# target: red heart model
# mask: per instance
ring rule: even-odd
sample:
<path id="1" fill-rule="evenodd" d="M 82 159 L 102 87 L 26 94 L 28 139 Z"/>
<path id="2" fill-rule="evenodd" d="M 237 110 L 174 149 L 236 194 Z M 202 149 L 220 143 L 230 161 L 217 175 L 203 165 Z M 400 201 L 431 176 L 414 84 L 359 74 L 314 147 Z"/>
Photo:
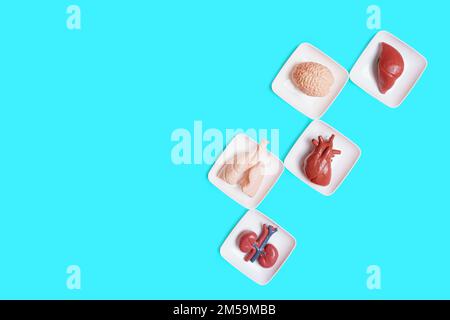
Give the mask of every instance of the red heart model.
<path id="1" fill-rule="evenodd" d="M 250 260 L 253 262 L 256 258 L 261 266 L 265 268 L 269 268 L 273 266 L 276 262 L 278 258 L 278 251 L 275 246 L 267 243 L 271 235 L 278 230 L 272 227 L 264 224 L 262 232 L 259 237 L 252 231 L 247 231 L 241 234 L 239 242 L 239 249 L 247 254 L 244 258 L 245 262 Z"/>
<path id="2" fill-rule="evenodd" d="M 328 141 L 325 141 L 322 136 L 319 136 L 319 140 L 311 140 L 314 147 L 313 151 L 309 154 L 304 163 L 304 170 L 306 175 L 310 181 L 318 185 L 323 186 L 327 186 L 330 184 L 332 173 L 331 165 L 332 159 L 335 155 L 341 154 L 341 151 L 333 149 L 333 141 L 336 135 L 332 135 Z"/>

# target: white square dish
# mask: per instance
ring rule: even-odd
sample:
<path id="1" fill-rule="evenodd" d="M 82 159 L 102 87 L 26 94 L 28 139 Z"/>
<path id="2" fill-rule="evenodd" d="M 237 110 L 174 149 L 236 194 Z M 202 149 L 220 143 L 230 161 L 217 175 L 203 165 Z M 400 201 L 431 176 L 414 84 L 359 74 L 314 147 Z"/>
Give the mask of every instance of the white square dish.
<path id="1" fill-rule="evenodd" d="M 237 134 L 231 141 L 224 151 L 218 158 L 209 172 L 208 177 L 209 181 L 227 195 L 234 200 L 243 206 L 248 209 L 254 209 L 260 204 L 278 180 L 284 169 L 283 162 L 272 153 L 268 151 L 264 177 L 260 187 L 254 197 L 250 197 L 242 191 L 239 185 L 231 185 L 218 177 L 218 174 L 223 165 L 237 153 L 257 148 L 258 143 L 245 134 Z"/>
<path id="2" fill-rule="evenodd" d="M 361 151 L 358 146 L 332 127 L 320 120 L 315 120 L 304 131 L 289 152 L 284 162 L 286 168 L 297 177 L 311 187 L 324 195 L 329 196 L 333 194 L 343 182 L 354 166 L 360 157 Z M 303 170 L 304 161 L 313 149 L 312 140 L 322 136 L 327 139 L 333 134 L 335 135 L 334 144 L 334 149 L 340 150 L 341 154 L 333 158 L 332 167 L 332 175 L 330 184 L 327 186 L 320 186 L 313 183 L 308 179 Z"/>
<path id="3" fill-rule="evenodd" d="M 272 91 L 293 107 L 310 118 L 313 119 L 318 119 L 324 114 L 345 86 L 349 78 L 347 70 L 321 51 L 308 43 L 302 43 L 294 52 L 283 66 L 278 74 L 272 83 Z M 334 77 L 334 82 L 330 89 L 330 93 L 325 97 L 311 97 L 305 94 L 293 85 L 290 77 L 293 67 L 297 64 L 302 62 L 314 62 L 319 63 L 327 67 L 332 73 Z"/>
<path id="4" fill-rule="evenodd" d="M 367 93 L 387 106 L 391 108 L 396 108 L 401 105 L 422 75 L 427 66 L 427 59 L 407 44 L 397 38 L 393 35 L 385 31 L 380 31 L 372 39 L 355 64 L 350 73 L 350 78 L 353 82 Z M 397 80 L 392 88 L 385 94 L 380 93 L 377 83 L 377 63 L 380 49 L 379 48 L 382 41 L 392 46 L 402 55 L 404 62 L 404 69 L 403 73 Z"/>
<path id="5" fill-rule="evenodd" d="M 224 242 L 220 249 L 220 253 L 222 257 L 237 269 L 249 278 L 260 285 L 265 285 L 270 282 L 275 275 L 286 261 L 296 246 L 296 242 L 295 238 L 259 211 L 255 210 L 249 210 L 237 224 Z M 261 231 L 263 224 L 272 225 L 279 230 L 270 238 L 269 243 L 273 245 L 277 248 L 279 255 L 277 260 L 274 266 L 270 268 L 264 268 L 259 265 L 257 261 L 253 262 L 243 260 L 246 254 L 240 250 L 238 241 L 241 234 L 245 231 L 252 231 L 259 235 Z"/>

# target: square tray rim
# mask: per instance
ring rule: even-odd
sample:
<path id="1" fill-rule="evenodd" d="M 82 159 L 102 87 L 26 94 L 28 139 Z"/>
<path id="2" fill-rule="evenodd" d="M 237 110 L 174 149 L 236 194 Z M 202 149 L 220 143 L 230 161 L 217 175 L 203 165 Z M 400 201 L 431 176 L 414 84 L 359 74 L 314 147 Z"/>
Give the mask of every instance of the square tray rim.
<path id="1" fill-rule="evenodd" d="M 219 251 L 222 258 L 230 264 L 234 268 L 246 277 L 261 286 L 265 286 L 269 284 L 278 273 L 287 261 L 294 251 L 297 246 L 297 241 L 295 237 L 289 232 L 284 228 L 282 227 L 272 219 L 257 209 L 248 209 L 244 214 L 234 226 L 220 247 Z M 230 237 L 233 232 L 245 217 L 245 216 L 252 212 L 254 212 L 259 215 L 266 219 L 275 225 L 284 232 L 293 240 L 293 244 L 292 248 L 289 252 L 284 261 L 279 267 L 267 281 L 257 281 L 251 278 L 244 273 L 235 266 L 224 254 L 224 248 Z"/>
<path id="2" fill-rule="evenodd" d="M 272 92 L 297 111 L 301 113 L 307 117 L 312 120 L 317 120 L 323 117 L 324 115 L 335 102 L 342 92 L 347 85 L 350 79 L 350 74 L 348 70 L 329 55 L 324 52 L 309 42 L 302 42 L 297 46 L 284 63 L 279 70 L 272 82 L 271 85 Z M 340 69 L 345 73 L 345 81 L 342 86 L 337 93 L 335 97 L 321 113 L 316 117 L 312 117 L 304 112 L 298 109 L 284 99 L 278 90 L 275 83 L 286 64 L 292 57 L 295 53 L 297 51 L 306 46 L 310 46 L 309 47 L 323 55 L 332 62 Z"/>
<path id="3" fill-rule="evenodd" d="M 284 159 L 283 162 L 286 169 L 289 172 L 295 177 L 307 185 L 314 190 L 323 195 L 327 197 L 334 195 L 339 188 L 347 178 L 350 173 L 354 168 L 362 155 L 362 151 L 358 144 L 357 144 L 339 131 L 327 123 L 320 119 L 315 119 L 308 125 L 295 141 L 294 144 Z M 286 161 L 288 158 L 295 145 L 304 135 L 309 128 L 315 121 L 322 124 L 343 137 L 355 147 L 357 151 L 358 156 L 356 158 L 354 162 L 341 181 L 331 193 L 324 193 L 315 188 L 314 188 L 300 178 L 286 165 Z"/>
<path id="4" fill-rule="evenodd" d="M 379 31 L 373 36 L 360 55 L 352 67 L 350 71 L 349 76 L 350 81 L 373 98 L 380 102 L 384 105 L 392 109 L 399 108 L 410 94 L 421 78 L 423 74 L 426 70 L 428 66 L 428 59 L 413 47 L 390 32 L 384 29 Z M 413 84 L 406 94 L 399 103 L 393 104 L 389 104 L 383 101 L 378 98 L 372 93 L 367 89 L 362 87 L 354 80 L 355 78 L 356 68 L 360 62 L 360 60 L 368 51 L 370 44 L 378 37 L 384 35 L 397 39 L 401 44 L 410 49 L 424 62 L 424 66 L 422 70 Z"/>

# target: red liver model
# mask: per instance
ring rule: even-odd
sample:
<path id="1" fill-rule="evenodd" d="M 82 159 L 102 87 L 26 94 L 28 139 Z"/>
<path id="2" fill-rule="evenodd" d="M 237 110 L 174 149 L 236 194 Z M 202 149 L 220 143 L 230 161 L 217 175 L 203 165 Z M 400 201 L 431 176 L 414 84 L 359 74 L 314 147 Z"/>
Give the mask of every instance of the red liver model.
<path id="1" fill-rule="evenodd" d="M 400 53 L 394 48 L 386 43 L 382 42 L 381 45 L 381 50 L 378 61 L 378 77 L 377 79 L 379 90 L 382 94 L 384 94 L 393 87 L 397 79 L 403 74 L 404 68 L 404 61 Z"/>
<path id="2" fill-rule="evenodd" d="M 332 135 L 328 141 L 325 141 L 322 136 L 319 136 L 318 141 L 314 139 L 312 142 L 314 149 L 308 156 L 305 160 L 304 165 L 304 171 L 309 180 L 314 183 L 318 185 L 324 186 L 328 186 L 331 180 L 332 172 L 331 166 L 332 158 L 336 155 L 341 154 L 341 151 L 333 149 L 333 141 L 336 135 Z"/>
<path id="3" fill-rule="evenodd" d="M 240 237 L 239 244 L 239 249 L 247 254 L 244 258 L 245 261 L 249 261 L 254 262 L 256 259 L 263 268 L 269 268 L 273 266 L 276 262 L 278 258 L 278 251 L 276 247 L 271 244 L 268 244 L 270 237 L 278 230 L 272 226 L 268 226 L 264 224 L 262 232 L 258 238 L 256 233 L 252 231 L 247 231 L 243 233 Z"/>

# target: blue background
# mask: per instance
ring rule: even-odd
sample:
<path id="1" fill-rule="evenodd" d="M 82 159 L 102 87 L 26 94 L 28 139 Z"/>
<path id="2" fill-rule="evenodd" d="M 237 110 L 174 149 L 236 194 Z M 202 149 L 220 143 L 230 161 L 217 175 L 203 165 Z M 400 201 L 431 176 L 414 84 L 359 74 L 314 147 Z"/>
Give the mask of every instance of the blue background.
<path id="1" fill-rule="evenodd" d="M 246 211 L 207 181 L 208 164 L 176 166 L 171 162 L 171 134 L 176 127 L 192 130 L 194 120 L 202 120 L 204 128 L 259 128 L 280 130 L 280 158 L 284 156 L 310 121 L 271 92 L 269 85 L 286 59 L 301 42 L 311 42 L 349 70 L 376 31 L 366 27 L 368 1 L 188 1 L 74 1 L 82 11 L 82 31 L 70 31 L 66 27 L 68 1 L 4 1 L 0 6 L 1 53 L 0 66 L 0 298 L 140 298 L 258 298 L 357 298 L 450 298 L 449 217 L 448 189 L 449 169 L 448 36 L 446 28 L 450 4 L 442 1 L 375 1 L 382 10 L 382 26 L 421 52 L 430 61 L 427 71 L 402 106 L 392 111 L 350 82 L 322 119 L 352 139 L 364 151 L 359 162 L 336 194 L 327 199 L 286 171 L 259 208 L 295 236 L 299 246 L 269 286 L 259 287 L 236 270 L 219 256 L 219 245 Z M 371 291 L 366 288 L 366 268 L 373 263 L 382 268 L 382 290 Z M 68 290 L 66 268 L 74 263 L 82 268 L 82 290 Z"/>

